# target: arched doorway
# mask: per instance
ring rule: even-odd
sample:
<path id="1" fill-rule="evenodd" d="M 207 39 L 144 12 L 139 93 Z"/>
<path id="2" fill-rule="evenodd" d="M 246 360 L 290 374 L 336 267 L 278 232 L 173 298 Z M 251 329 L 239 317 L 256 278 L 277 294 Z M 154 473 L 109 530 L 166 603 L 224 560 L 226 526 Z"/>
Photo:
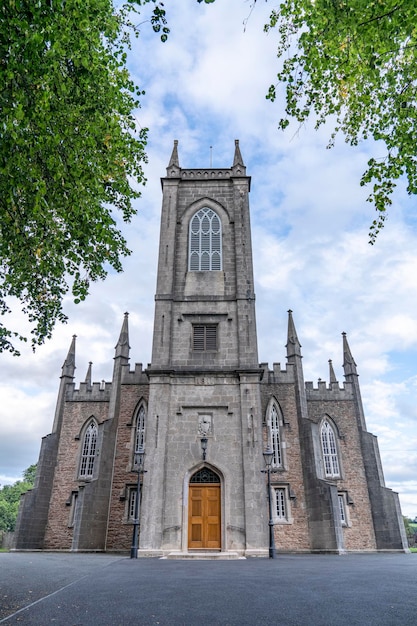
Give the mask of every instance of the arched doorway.
<path id="1" fill-rule="evenodd" d="M 189 512 L 188 529 L 188 549 L 200 549 L 221 550 L 221 491 L 220 478 L 214 471 L 207 467 L 203 467 L 192 475 L 189 484 L 189 504 L 188 508 Z"/>

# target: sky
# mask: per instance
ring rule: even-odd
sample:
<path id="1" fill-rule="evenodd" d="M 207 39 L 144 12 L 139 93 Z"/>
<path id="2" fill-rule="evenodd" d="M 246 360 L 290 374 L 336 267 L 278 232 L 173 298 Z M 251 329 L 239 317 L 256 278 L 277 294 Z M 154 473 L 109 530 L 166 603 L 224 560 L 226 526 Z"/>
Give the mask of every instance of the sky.
<path id="1" fill-rule="evenodd" d="M 70 323 L 57 326 L 52 339 L 34 353 L 23 344 L 21 357 L 2 354 L 0 384 L 0 486 L 20 479 L 25 468 L 37 461 L 42 437 L 51 432 L 61 369 L 73 335 L 77 335 L 75 384 L 83 381 L 91 360 L 94 381 L 111 380 L 114 352 L 125 310 L 129 312 L 131 362 L 150 363 L 161 200 L 160 178 L 165 175 L 174 140 L 178 140 L 181 167 L 231 167 L 237 138 L 252 184 L 250 198 L 256 296 L 259 362 L 286 364 L 287 309 L 292 309 L 303 356 L 305 381 L 329 380 L 328 362 L 331 358 L 338 380 L 343 383 L 342 331 L 346 333 L 358 370 L 368 430 L 378 437 L 386 485 L 399 493 L 403 514 L 417 517 L 417 198 L 407 196 L 404 182 L 398 185 L 386 225 L 374 246 L 368 244 L 368 231 L 376 212 L 366 199 L 371 190 L 358 185 L 372 150 L 382 149 L 365 143 L 351 149 L 340 137 L 333 149 L 326 149 L 331 126 L 315 131 L 313 120 L 300 128 L 293 123 L 284 133 L 277 128 L 285 104 L 280 90 L 275 104 L 264 98 L 281 65 L 276 56 L 277 34 L 262 32 L 273 2 L 252 4 L 244 0 L 219 0 L 209 5 L 191 0 L 165 2 L 171 31 L 167 43 L 161 43 L 144 16 L 140 35 L 128 53 L 130 71 L 136 83 L 146 91 L 136 115 L 139 126 L 150 128 L 145 169 L 147 183 L 137 204 L 138 214 L 129 225 L 121 226 L 133 254 L 125 260 L 123 274 L 111 273 L 105 282 L 93 285 L 87 301 L 74 306 L 69 297 L 64 306 Z M 17 310 L 13 317 L 24 326 L 23 317 Z"/>

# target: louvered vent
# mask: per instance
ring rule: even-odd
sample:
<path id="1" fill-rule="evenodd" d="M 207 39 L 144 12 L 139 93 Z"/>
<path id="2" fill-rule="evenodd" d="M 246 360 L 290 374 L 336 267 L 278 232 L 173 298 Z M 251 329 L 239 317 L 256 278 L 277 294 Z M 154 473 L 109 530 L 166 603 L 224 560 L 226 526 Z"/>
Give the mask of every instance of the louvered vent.
<path id="1" fill-rule="evenodd" d="M 193 351 L 213 351 L 217 350 L 217 325 L 213 324 L 207 325 L 200 324 L 202 325 L 193 325 Z"/>

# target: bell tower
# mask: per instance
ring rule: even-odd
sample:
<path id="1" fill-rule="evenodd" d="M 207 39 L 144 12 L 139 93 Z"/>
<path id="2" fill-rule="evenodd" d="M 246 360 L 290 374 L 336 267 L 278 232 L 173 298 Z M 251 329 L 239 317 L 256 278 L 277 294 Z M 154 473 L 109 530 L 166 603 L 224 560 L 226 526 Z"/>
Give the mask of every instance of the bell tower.
<path id="1" fill-rule="evenodd" d="M 226 169 L 180 169 L 178 162 L 177 142 L 175 142 L 166 178 L 162 179 L 163 199 L 161 224 L 152 361 L 152 368 L 177 367 L 229 368 L 256 367 L 258 363 L 248 194 L 250 189 L 250 181 L 236 140 L 233 167 Z"/>
<path id="2" fill-rule="evenodd" d="M 180 167 L 176 140 L 162 187 L 163 193 L 152 358 L 148 372 L 150 387 L 146 449 L 147 476 L 144 483 L 140 548 L 145 553 L 215 549 L 243 554 L 263 552 L 267 545 L 266 524 L 262 512 L 265 508 L 263 479 L 260 469 L 263 465 L 261 438 L 262 421 L 259 385 L 260 373 L 258 362 L 249 206 L 250 180 L 236 139 L 233 165 L 229 168 L 184 169 Z"/>

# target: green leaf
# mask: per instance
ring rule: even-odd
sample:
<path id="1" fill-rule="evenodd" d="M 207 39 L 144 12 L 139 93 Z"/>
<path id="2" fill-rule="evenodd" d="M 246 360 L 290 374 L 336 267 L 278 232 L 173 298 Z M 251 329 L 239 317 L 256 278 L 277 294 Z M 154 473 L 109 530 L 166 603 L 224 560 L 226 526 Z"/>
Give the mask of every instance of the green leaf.
<path id="1" fill-rule="evenodd" d="M 137 185 L 146 183 L 142 167 L 146 160 L 147 129 L 136 128 L 134 110 L 143 91 L 131 81 L 126 64 L 130 33 L 139 34 L 130 16 L 149 3 L 152 27 L 162 32 L 164 42 L 169 34 L 164 5 L 153 0 L 130 1 L 115 8 L 110 0 L 68 0 L 64 2 L 3 0 L 0 12 L 0 108 L 1 112 L 0 137 L 0 310 L 4 324 L 0 326 L 0 350 L 20 354 L 15 341 L 26 340 L 10 324 L 16 297 L 31 325 L 31 341 L 33 349 L 51 336 L 55 323 L 67 321 L 63 306 L 63 298 L 71 292 L 76 304 L 87 297 L 91 283 L 105 278 L 109 267 L 116 271 L 122 271 L 122 260 L 130 251 L 117 225 L 121 219 L 128 223 L 136 211 L 132 201 L 140 196 Z"/>
<path id="2" fill-rule="evenodd" d="M 368 199 L 382 216 L 371 225 L 371 244 L 384 224 L 386 210 L 390 206 L 397 179 L 404 175 L 407 179 L 409 193 L 417 193 L 417 160 L 415 156 L 415 138 L 417 134 L 417 116 L 415 104 L 417 100 L 417 6 L 414 0 L 374 0 L 367 2 L 360 0 L 315 0 L 283 0 L 279 11 L 273 10 L 264 30 L 268 32 L 276 28 L 278 39 L 278 56 L 284 59 L 278 81 L 284 85 L 286 94 L 285 117 L 278 124 L 284 130 L 292 117 L 302 125 L 310 115 L 315 119 L 316 128 L 327 122 L 335 125 L 328 146 L 332 147 L 337 133 L 342 133 L 347 143 L 354 146 L 371 137 L 378 142 L 378 152 L 383 144 L 386 150 L 385 157 L 377 162 L 372 158 L 360 181 L 361 185 L 373 184 L 373 190 Z M 273 102 L 276 98 L 276 87 L 271 86 L 266 97 Z"/>

